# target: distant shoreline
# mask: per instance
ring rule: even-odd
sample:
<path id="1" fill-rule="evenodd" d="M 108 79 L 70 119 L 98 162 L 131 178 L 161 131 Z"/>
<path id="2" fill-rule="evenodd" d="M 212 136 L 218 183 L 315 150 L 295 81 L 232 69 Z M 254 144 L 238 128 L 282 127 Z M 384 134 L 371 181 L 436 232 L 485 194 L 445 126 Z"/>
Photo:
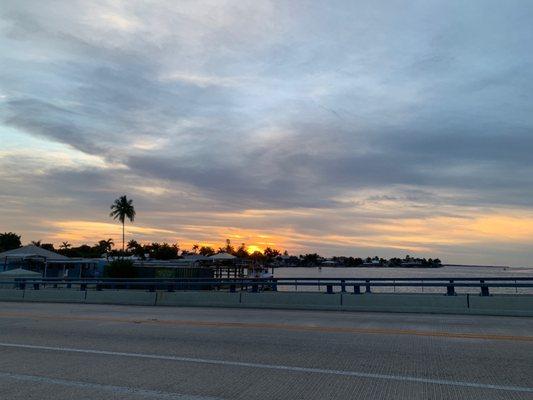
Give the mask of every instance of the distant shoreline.
<path id="1" fill-rule="evenodd" d="M 391 269 L 395 268 L 408 269 L 439 269 L 445 267 L 453 267 L 476 268 L 486 268 L 501 269 L 506 270 L 514 267 L 509 266 L 487 265 L 481 265 L 459 264 L 442 264 L 437 266 L 361 266 L 363 265 L 355 266 L 298 266 L 276 267 L 275 268 L 315 268 L 322 268 L 345 269 L 370 268 L 371 269 Z"/>
<path id="2" fill-rule="evenodd" d="M 468 267 L 475 268 L 489 268 L 502 269 L 506 269 L 511 268 L 510 266 L 506 266 L 488 265 L 478 265 L 458 264 L 444 264 L 441 266 L 459 267 L 463 267 L 470 268 Z"/>

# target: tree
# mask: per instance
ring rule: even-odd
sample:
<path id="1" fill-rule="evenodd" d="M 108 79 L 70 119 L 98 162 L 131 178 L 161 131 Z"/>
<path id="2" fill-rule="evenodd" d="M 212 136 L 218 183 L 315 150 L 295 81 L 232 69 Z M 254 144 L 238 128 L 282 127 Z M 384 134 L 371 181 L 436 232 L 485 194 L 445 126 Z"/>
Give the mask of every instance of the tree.
<path id="1" fill-rule="evenodd" d="M 127 247 L 128 251 L 134 255 L 143 259 L 145 258 L 145 252 L 149 249 L 145 249 L 143 245 L 132 239 L 128 242 Z"/>
<path id="2" fill-rule="evenodd" d="M 215 250 L 212 247 L 208 246 L 202 246 L 199 251 L 199 254 L 205 256 L 211 256 L 215 254 Z"/>
<path id="3" fill-rule="evenodd" d="M 219 247 L 218 251 L 216 252 L 221 253 L 234 254 L 235 252 L 234 248 L 231 244 L 231 243 L 230 239 L 226 239 L 226 245 L 223 247 Z"/>
<path id="4" fill-rule="evenodd" d="M 114 242 L 112 238 L 110 238 L 106 240 L 100 240 L 96 246 L 98 248 L 100 255 L 103 253 L 109 253 L 114 245 Z"/>
<path id="5" fill-rule="evenodd" d="M 235 252 L 235 256 L 242 259 L 246 259 L 249 258 L 249 254 L 247 250 L 246 245 L 245 243 L 241 243 L 241 244 Z"/>
<path id="6" fill-rule="evenodd" d="M 275 260 L 276 258 L 281 256 L 281 252 L 279 250 L 268 247 L 266 247 L 263 253 L 266 259 L 269 263 Z"/>
<path id="7" fill-rule="evenodd" d="M 33 245 L 37 247 L 41 247 L 41 240 L 36 240 L 38 241 L 31 241 L 31 245 Z"/>
<path id="8" fill-rule="evenodd" d="M 194 244 L 192 247 L 193 253 L 196 254 L 200 247 L 198 244 Z"/>
<path id="9" fill-rule="evenodd" d="M 106 266 L 104 270 L 104 276 L 111 278 L 136 278 L 136 271 L 133 263 L 131 260 L 123 259 L 119 259 L 113 261 Z"/>
<path id="10" fill-rule="evenodd" d="M 132 239 L 128 242 L 127 247 L 127 249 L 131 252 L 133 253 L 140 245 L 136 240 Z"/>
<path id="11" fill-rule="evenodd" d="M 126 217 L 131 222 L 133 222 L 136 214 L 132 199 L 127 199 L 127 195 L 123 195 L 116 199 L 111 206 L 111 210 L 110 217 L 113 217 L 114 220 L 119 220 L 122 224 L 122 239 L 123 237 L 122 250 L 124 253 L 125 249 L 125 223 Z"/>
<path id="12" fill-rule="evenodd" d="M 52 251 L 56 251 L 55 250 L 53 243 L 42 243 L 40 247 L 46 250 Z"/>
<path id="13" fill-rule="evenodd" d="M 151 257 L 155 259 L 163 260 L 167 260 L 174 259 L 178 258 L 179 253 L 179 249 L 178 244 L 169 245 L 168 243 L 164 242 L 162 245 L 154 243 L 152 245 Z"/>
<path id="14" fill-rule="evenodd" d="M 313 267 L 318 265 L 320 258 L 320 256 L 316 253 L 311 253 L 313 254 L 300 255 L 301 261 L 302 259 L 303 266 L 313 266 Z"/>
<path id="15" fill-rule="evenodd" d="M 61 243 L 60 248 L 60 249 L 65 250 L 69 249 L 69 248 L 73 246 L 67 241 L 65 241 Z"/>
<path id="16" fill-rule="evenodd" d="M 1 234 L 0 235 L 0 252 L 2 252 L 19 248 L 22 244 L 21 243 L 21 236 L 16 234 L 17 233 L 10 232 L 6 232 Z"/>
<path id="17" fill-rule="evenodd" d="M 258 264 L 264 262 L 265 258 L 264 254 L 259 251 L 254 251 L 253 253 L 249 255 L 249 257 L 254 263 Z"/>

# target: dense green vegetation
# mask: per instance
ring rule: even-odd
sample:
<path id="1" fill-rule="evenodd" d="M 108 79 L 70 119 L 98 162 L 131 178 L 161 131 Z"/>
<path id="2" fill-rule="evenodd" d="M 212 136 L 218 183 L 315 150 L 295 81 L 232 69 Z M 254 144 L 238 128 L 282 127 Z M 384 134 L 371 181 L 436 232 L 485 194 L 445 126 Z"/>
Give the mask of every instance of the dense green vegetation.
<path id="1" fill-rule="evenodd" d="M 7 232 L 0 234 L 0 252 L 2 252 L 14 249 L 21 247 L 21 236 L 16 234 L 17 233 L 10 232 Z"/>
<path id="2" fill-rule="evenodd" d="M 314 267 L 326 265 L 340 267 L 395 267 L 428 268 L 441 266 L 441 261 L 437 258 L 415 258 L 408 255 L 404 259 L 395 257 L 388 259 L 373 257 L 362 258 L 356 257 L 332 257 L 327 260 L 316 253 L 312 253 L 295 256 L 290 256 L 286 251 L 282 252 L 276 249 L 267 247 L 262 251 L 248 252 L 246 244 L 242 243 L 236 247 L 227 238 L 225 245 L 215 248 L 207 246 L 193 245 L 191 250 L 181 250 L 177 243 L 171 244 L 165 242 L 161 243 L 155 242 L 143 244 L 133 239 L 128 242 L 124 251 L 114 249 L 114 243 L 112 239 L 104 239 L 91 246 L 86 244 L 75 246 L 63 241 L 57 250 L 52 243 L 43 243 L 39 241 L 30 242 L 37 246 L 71 257 L 98 258 L 105 257 L 109 259 L 116 259 L 133 256 L 140 259 L 171 260 L 193 255 L 210 256 L 219 253 L 228 253 L 242 259 L 247 259 L 260 264 L 293 267 Z M 0 234 L 0 245 L 4 250 L 20 247 L 20 236 L 12 232 Z"/>
<path id="3" fill-rule="evenodd" d="M 105 266 L 104 273 L 104 277 L 109 278 L 136 278 L 136 270 L 132 261 L 128 259 L 117 259 L 112 261 L 107 265 Z"/>

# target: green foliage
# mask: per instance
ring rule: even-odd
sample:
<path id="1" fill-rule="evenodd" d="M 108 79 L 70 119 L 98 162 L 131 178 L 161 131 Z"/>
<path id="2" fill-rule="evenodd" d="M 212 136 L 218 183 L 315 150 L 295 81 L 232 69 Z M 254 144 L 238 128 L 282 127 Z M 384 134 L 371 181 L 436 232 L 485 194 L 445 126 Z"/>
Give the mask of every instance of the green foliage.
<path id="1" fill-rule="evenodd" d="M 118 219 L 123 225 L 126 218 L 133 222 L 136 214 L 133 204 L 133 200 L 127 198 L 127 196 L 123 195 L 116 199 L 111 206 L 111 211 L 110 215 L 114 220 Z"/>
<path id="2" fill-rule="evenodd" d="M 133 222 L 136 214 L 132 199 L 127 199 L 127 195 L 123 195 L 116 199 L 111 206 L 111 211 L 110 216 L 115 220 L 119 220 L 122 225 L 122 251 L 125 252 L 125 230 L 124 226 L 126 217 L 131 222 Z"/>
<path id="3" fill-rule="evenodd" d="M 157 243 L 153 243 L 148 247 L 149 253 L 151 258 L 161 260 L 166 260 L 175 259 L 179 257 L 179 248 L 177 244 L 170 245 L 165 242 L 162 244 Z"/>
<path id="4" fill-rule="evenodd" d="M 217 252 L 220 253 L 234 254 L 235 252 L 235 250 L 231 243 L 230 239 L 226 239 L 226 245 L 222 247 L 219 247 Z"/>
<path id="5" fill-rule="evenodd" d="M 10 232 L 7 232 L 0 234 L 0 252 L 2 252 L 14 249 L 21 247 L 21 236 L 17 235 L 16 233 Z"/>
<path id="6" fill-rule="evenodd" d="M 176 276 L 176 271 L 175 269 L 161 268 L 157 268 L 155 272 L 155 277 L 158 278 L 175 278 Z"/>
<path id="7" fill-rule="evenodd" d="M 300 258 L 302 262 L 305 266 L 315 266 L 319 265 L 320 257 L 317 253 L 313 253 L 311 254 L 300 255 Z"/>
<path id="8" fill-rule="evenodd" d="M 215 254 L 215 250 L 212 247 L 208 246 L 202 246 L 199 251 L 199 254 L 205 256 L 211 256 Z"/>
<path id="9" fill-rule="evenodd" d="M 276 259 L 281 256 L 281 252 L 276 249 L 275 249 L 268 247 L 266 248 L 265 248 L 263 253 L 265 258 L 265 261 L 270 264 L 271 263 Z"/>
<path id="10" fill-rule="evenodd" d="M 96 246 L 97 246 L 100 253 L 100 254 L 107 253 L 111 252 L 113 245 L 114 247 L 114 242 L 112 238 L 110 238 L 106 240 L 100 240 Z"/>
<path id="11" fill-rule="evenodd" d="M 245 243 L 241 243 L 241 244 L 238 248 L 233 255 L 234 255 L 239 258 L 244 259 L 248 258 L 249 256 Z"/>
<path id="12" fill-rule="evenodd" d="M 118 259 L 113 261 L 106 266 L 104 270 L 104 276 L 110 278 L 136 278 L 136 273 L 133 262 L 130 260 Z"/>

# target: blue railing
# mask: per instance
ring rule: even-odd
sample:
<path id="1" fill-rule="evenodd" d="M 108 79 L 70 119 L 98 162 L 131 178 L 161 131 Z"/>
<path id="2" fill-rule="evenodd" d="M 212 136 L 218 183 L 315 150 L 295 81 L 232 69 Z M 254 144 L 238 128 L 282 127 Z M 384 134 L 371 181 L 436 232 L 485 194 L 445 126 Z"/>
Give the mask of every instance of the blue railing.
<path id="1" fill-rule="evenodd" d="M 315 289 L 330 294 L 337 292 L 350 292 L 356 294 L 369 293 L 391 287 L 393 292 L 403 288 L 422 289 L 427 288 L 442 289 L 442 293 L 451 296 L 457 294 L 457 289 L 464 288 L 478 288 L 481 296 L 489 296 L 492 289 L 514 288 L 518 294 L 518 288 L 533 288 L 533 278 L 521 277 L 505 277 L 441 278 L 303 278 L 216 278 L 178 278 L 174 279 L 164 278 L 114 279 L 104 278 L 69 279 L 55 278 L 19 278 L 7 281 L 0 281 L 0 288 L 9 287 L 22 290 L 39 290 L 43 288 L 62 288 L 82 290 L 126 290 L 131 289 L 152 291 L 161 290 L 167 291 L 186 290 L 223 290 L 231 292 L 242 291 L 256 292 L 269 290 L 274 291 L 293 291 Z"/>

